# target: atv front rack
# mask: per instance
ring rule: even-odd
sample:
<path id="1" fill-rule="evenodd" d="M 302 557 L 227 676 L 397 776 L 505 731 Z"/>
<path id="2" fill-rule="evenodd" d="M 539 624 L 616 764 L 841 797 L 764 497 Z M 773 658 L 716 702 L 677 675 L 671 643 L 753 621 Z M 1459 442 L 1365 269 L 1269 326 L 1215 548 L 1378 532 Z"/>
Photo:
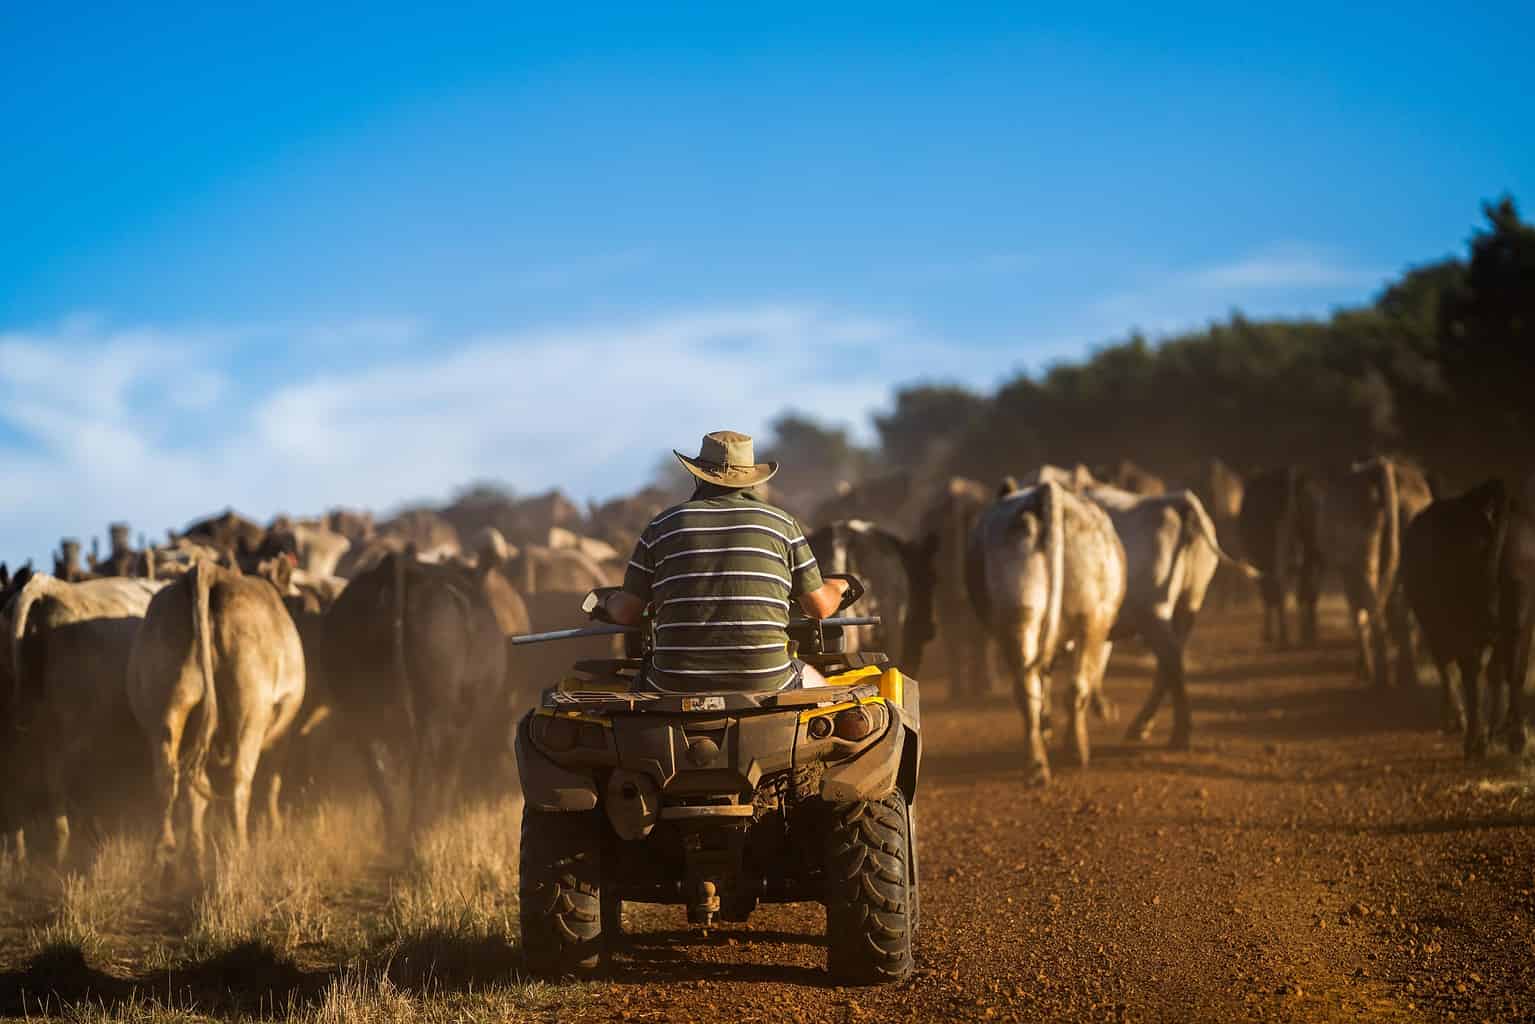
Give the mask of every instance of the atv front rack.
<path id="1" fill-rule="evenodd" d="M 602 623 L 587 626 L 562 629 L 530 634 L 517 635 L 510 638 L 512 645 L 519 646 L 560 640 L 619 635 L 635 635 L 641 633 L 641 627 Z M 851 627 L 880 625 L 880 616 L 850 616 L 813 620 L 792 620 L 788 628 L 792 632 L 818 625 L 822 627 Z"/>
<path id="2" fill-rule="evenodd" d="M 624 692 L 578 689 L 575 682 L 545 691 L 541 703 L 543 708 L 599 714 L 609 714 L 639 711 L 662 714 L 737 714 L 869 699 L 880 695 L 879 676 L 873 675 L 853 685 L 832 685 L 790 690 L 759 692 L 722 691 L 714 693 Z"/>

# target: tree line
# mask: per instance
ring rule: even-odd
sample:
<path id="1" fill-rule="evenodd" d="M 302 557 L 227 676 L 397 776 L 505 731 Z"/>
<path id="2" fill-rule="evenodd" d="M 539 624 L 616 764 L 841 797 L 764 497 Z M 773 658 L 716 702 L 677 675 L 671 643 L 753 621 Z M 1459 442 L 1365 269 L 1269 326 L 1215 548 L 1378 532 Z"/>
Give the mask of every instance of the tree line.
<path id="1" fill-rule="evenodd" d="M 1192 481 L 1200 463 L 1212 456 L 1243 472 L 1290 463 L 1319 468 L 1381 452 L 1413 456 L 1448 489 L 1460 488 L 1486 476 L 1527 472 L 1535 458 L 1535 227 L 1522 220 L 1511 196 L 1483 204 L 1484 221 L 1473 232 L 1465 255 L 1412 267 L 1364 305 L 1339 309 L 1325 319 L 1250 319 L 1238 313 L 1200 329 L 1153 341 L 1138 333 L 1096 349 L 1088 359 L 1014 377 L 989 395 L 942 383 L 920 382 L 898 388 L 891 410 L 876 417 L 878 449 L 860 449 L 845 432 L 791 411 L 778 418 L 768 449 L 804 480 L 851 480 L 895 468 L 989 480 L 1042 462 L 1104 464 L 1129 459 L 1172 481 Z"/>

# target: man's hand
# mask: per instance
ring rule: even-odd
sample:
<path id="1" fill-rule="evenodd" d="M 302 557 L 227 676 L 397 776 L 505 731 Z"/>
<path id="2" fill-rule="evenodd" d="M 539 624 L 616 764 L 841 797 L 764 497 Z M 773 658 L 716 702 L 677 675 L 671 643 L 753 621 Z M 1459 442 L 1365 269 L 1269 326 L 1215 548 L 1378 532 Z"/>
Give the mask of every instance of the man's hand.
<path id="1" fill-rule="evenodd" d="M 607 593 L 601 606 L 613 623 L 625 626 L 633 626 L 640 623 L 645 605 L 644 601 L 632 594 L 621 590 Z"/>
<path id="2" fill-rule="evenodd" d="M 833 615 L 840 607 L 849 585 L 845 579 L 828 579 L 816 590 L 802 596 L 798 599 L 801 609 L 811 618 L 824 619 Z"/>

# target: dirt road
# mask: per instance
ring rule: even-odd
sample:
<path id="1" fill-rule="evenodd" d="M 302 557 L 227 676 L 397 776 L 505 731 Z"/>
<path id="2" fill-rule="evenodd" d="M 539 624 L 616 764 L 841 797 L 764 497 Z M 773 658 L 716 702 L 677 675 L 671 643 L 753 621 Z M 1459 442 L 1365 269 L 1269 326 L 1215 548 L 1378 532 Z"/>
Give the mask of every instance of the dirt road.
<path id="1" fill-rule="evenodd" d="M 1322 651 L 1260 652 L 1256 613 L 1234 613 L 1202 622 L 1194 641 L 1195 744 L 1192 752 L 1165 752 L 1166 717 L 1150 745 L 1126 745 L 1115 725 L 1094 725 L 1094 764 L 1081 771 L 1056 758 L 1056 782 L 1043 791 L 1024 786 L 1019 715 L 1002 696 L 981 708 L 951 709 L 938 686 L 925 689 L 925 762 L 919 799 L 923 912 L 916 976 L 902 987 L 837 989 L 824 976 L 823 917 L 818 907 L 764 907 L 748 927 L 728 926 L 705 935 L 686 930 L 680 910 L 641 907 L 627 911 L 631 939 L 608 979 L 585 985 L 484 996 L 512 977 L 517 959 L 504 834 L 515 834 L 510 811 L 460 829 L 490 867 L 448 871 L 434 884 L 447 891 L 478 871 L 474 901 L 485 910 L 480 939 L 456 944 L 462 961 L 453 973 L 424 953 L 436 980 L 413 990 L 397 969 L 409 959 L 397 945 L 377 959 L 403 987 L 384 1000 L 367 995 L 368 1018 L 704 1021 L 1021 1020 L 1535 1020 L 1535 774 L 1505 756 L 1468 767 L 1456 741 L 1434 732 L 1436 691 L 1372 693 L 1355 685 L 1340 609 L 1333 609 Z M 114 994 L 117 1016 L 131 1017 L 145 987 L 190 985 L 195 1006 L 294 1007 L 310 1019 L 359 1019 L 361 1010 L 324 1011 L 350 960 L 335 935 L 365 914 L 400 916 L 398 869 L 377 865 L 314 897 L 331 914 L 261 971 L 221 961 L 155 983 L 141 952 L 173 937 L 175 922 L 149 936 L 135 923 L 64 966 L 74 997 Z M 1150 657 L 1120 651 L 1110 672 L 1108 691 L 1126 718 L 1149 688 Z M 56 967 L 25 966 L 18 948 L 0 982 L 0 1012 L 17 1010 L 16 993 L 62 987 Z M 19 942 L 29 926 L 20 915 L 0 936 Z M 443 945 L 433 924 L 425 950 Z M 286 901 L 279 874 L 273 900 Z"/>
<path id="2" fill-rule="evenodd" d="M 1086 771 L 1060 767 L 1050 789 L 1024 789 L 1019 715 L 1003 699 L 977 710 L 928 709 L 924 778 L 919 798 L 924 916 L 917 975 L 908 985 L 884 990 L 831 989 L 822 974 L 821 913 L 811 907 L 766 908 L 746 931 L 727 928 L 703 938 L 681 929 L 681 917 L 651 909 L 633 915 L 634 945 L 617 967 L 610 1020 L 1410 1020 L 1535 1018 L 1535 776 L 1506 758 L 1467 768 L 1454 741 L 1433 732 L 1435 692 L 1373 694 L 1354 685 L 1340 618 L 1330 622 L 1336 643 L 1319 652 L 1258 652 L 1256 615 L 1235 614 L 1201 624 L 1192 679 L 1197 730 L 1193 751 L 1173 754 L 1152 745 L 1127 746 L 1114 726 L 1094 728 L 1094 762 Z M 1147 692 L 1150 659 L 1117 658 L 1108 691 L 1126 712 Z"/>

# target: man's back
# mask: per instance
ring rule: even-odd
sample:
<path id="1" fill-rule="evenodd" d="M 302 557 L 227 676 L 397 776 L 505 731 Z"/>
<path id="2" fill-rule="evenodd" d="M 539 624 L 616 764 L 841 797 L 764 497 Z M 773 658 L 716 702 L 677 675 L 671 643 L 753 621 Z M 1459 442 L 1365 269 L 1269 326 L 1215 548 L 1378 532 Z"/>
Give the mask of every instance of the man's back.
<path id="1" fill-rule="evenodd" d="M 655 605 L 656 642 L 650 673 L 652 684 L 668 690 L 773 690 L 788 684 L 795 673 L 788 657 L 786 628 L 792 601 L 823 586 L 819 571 L 801 527 L 792 516 L 740 490 L 694 499 L 664 511 L 650 523 L 637 545 L 626 574 L 624 590 Z"/>

